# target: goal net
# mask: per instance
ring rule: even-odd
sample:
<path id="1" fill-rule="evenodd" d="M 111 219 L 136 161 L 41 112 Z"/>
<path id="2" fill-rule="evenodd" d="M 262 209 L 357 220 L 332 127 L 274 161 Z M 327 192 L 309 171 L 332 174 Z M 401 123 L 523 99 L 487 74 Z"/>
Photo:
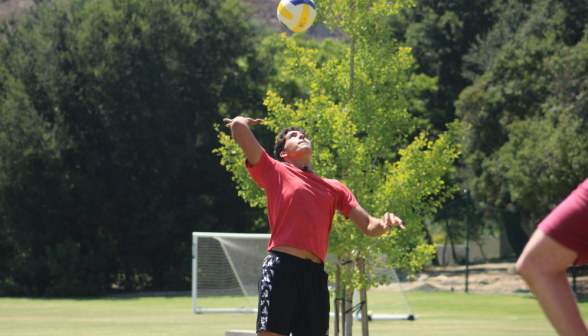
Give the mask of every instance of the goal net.
<path id="1" fill-rule="evenodd" d="M 192 271 L 192 297 L 194 313 L 219 312 L 257 312 L 258 282 L 263 260 L 268 255 L 267 248 L 269 242 L 270 234 L 246 234 L 193 232 Z M 377 313 L 369 316 L 373 319 L 414 319 L 414 314 L 404 293 L 397 275 L 395 271 L 381 267 L 375 262 L 367 262 L 376 277 L 385 274 L 389 281 L 388 285 L 368 290 L 368 309 Z M 334 262 L 334 258 L 327 254 L 326 263 Z M 329 283 L 329 288 L 334 288 L 334 283 Z"/>
<path id="2" fill-rule="evenodd" d="M 385 266 L 385 256 L 378 256 L 366 261 L 366 266 L 371 272 L 368 276 L 380 279 L 384 279 L 384 284 L 380 285 L 376 288 L 371 288 L 367 291 L 368 303 L 368 310 L 375 312 L 369 316 L 370 320 L 413 320 L 417 319 L 402 287 L 398 274 L 394 268 L 389 268 Z M 359 292 L 355 290 L 353 302 L 355 306 L 360 303 Z M 355 315 L 356 320 L 361 320 L 361 313 L 358 309 Z"/>

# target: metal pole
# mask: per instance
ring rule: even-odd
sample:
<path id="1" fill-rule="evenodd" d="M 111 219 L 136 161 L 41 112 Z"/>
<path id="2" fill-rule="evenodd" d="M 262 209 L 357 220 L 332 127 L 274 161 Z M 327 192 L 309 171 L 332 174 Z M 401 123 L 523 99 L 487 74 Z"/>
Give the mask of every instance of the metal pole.
<path id="1" fill-rule="evenodd" d="M 468 293 L 468 287 L 469 265 L 469 211 L 469 202 L 470 198 L 469 194 L 469 190 L 465 189 L 466 197 L 466 258 L 465 262 L 466 262 L 465 283 L 465 293 Z"/>
<path id="2" fill-rule="evenodd" d="M 335 296 L 334 303 L 335 312 L 334 321 L 334 336 L 339 336 L 339 302 L 337 298 L 337 296 Z"/>
<path id="3" fill-rule="evenodd" d="M 342 303 L 341 310 L 341 334 L 342 336 L 346 336 L 346 302 L 347 298 L 346 296 L 347 292 L 346 291 L 347 289 L 344 285 L 342 288 L 342 292 L 343 294 L 341 298 L 343 300 L 339 301 Z"/>
<path id="4" fill-rule="evenodd" d="M 334 332 L 334 336 L 339 336 L 339 323 L 340 317 L 339 319 L 340 309 L 339 309 L 341 301 L 337 299 L 341 292 L 341 257 L 337 255 L 336 260 L 336 284 L 335 299 L 334 303 L 335 307 Z"/>
<path id="5" fill-rule="evenodd" d="M 577 295 L 576 279 L 577 273 L 577 268 L 574 264 L 572 267 L 573 279 L 573 289 L 574 295 L 578 296 Z"/>

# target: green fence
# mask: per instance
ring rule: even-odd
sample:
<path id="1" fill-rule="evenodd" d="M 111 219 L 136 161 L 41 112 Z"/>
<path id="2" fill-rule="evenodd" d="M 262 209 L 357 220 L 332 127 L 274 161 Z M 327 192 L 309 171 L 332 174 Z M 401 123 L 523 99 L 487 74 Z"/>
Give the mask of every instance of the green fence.
<path id="1" fill-rule="evenodd" d="M 471 198 L 467 190 L 461 197 L 440 209 L 425 223 L 432 241 L 437 247 L 437 255 L 432 263 L 443 266 L 450 264 L 466 265 L 466 287 L 465 291 L 468 292 L 468 268 L 471 263 L 496 262 L 504 261 L 513 262 L 519 257 L 529 239 L 531 232 L 525 232 L 521 216 L 518 212 L 499 208 L 489 205 Z M 568 270 L 569 276 L 573 277 L 573 289 L 576 293 L 576 276 L 588 274 L 588 263 L 577 267 L 572 266 Z"/>

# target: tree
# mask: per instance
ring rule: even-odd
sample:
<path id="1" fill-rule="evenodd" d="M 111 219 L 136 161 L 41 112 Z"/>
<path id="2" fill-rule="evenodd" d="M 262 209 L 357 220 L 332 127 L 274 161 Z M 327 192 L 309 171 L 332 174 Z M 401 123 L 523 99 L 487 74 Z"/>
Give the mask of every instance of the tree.
<path id="1" fill-rule="evenodd" d="M 523 228 L 529 235 L 538 223 L 582 181 L 588 176 L 586 165 L 587 144 L 585 135 L 586 111 L 585 99 L 586 91 L 585 77 L 587 72 L 585 39 L 578 42 L 577 23 L 574 19 L 582 9 L 588 15 L 588 8 L 581 3 L 576 6 L 566 1 L 536 1 L 530 6 L 520 6 L 514 1 L 504 11 L 508 14 L 469 57 L 471 64 L 476 64 L 487 72 L 475 79 L 474 84 L 463 91 L 456 105 L 460 118 L 473 125 L 464 142 L 464 174 L 468 175 L 467 182 L 471 187 L 474 196 L 496 206 L 514 209 L 522 214 Z"/>
<path id="2" fill-rule="evenodd" d="M 583 180 L 588 176 L 588 137 L 585 131 L 588 113 L 586 78 L 588 71 L 588 50 L 586 40 L 573 47 L 562 47 L 556 54 L 544 61 L 552 75 L 548 93 L 544 98 L 540 114 L 514 122 L 507 126 L 508 138 L 504 145 L 483 162 L 483 168 L 488 178 L 505 187 L 509 194 L 510 200 L 525 211 L 529 217 L 529 228 L 532 229 Z"/>
<path id="3" fill-rule="evenodd" d="M 458 98 L 460 92 L 471 83 L 471 79 L 462 74 L 464 63 L 462 57 L 467 54 L 480 36 L 484 36 L 491 28 L 496 19 L 495 13 L 501 1 L 491 0 L 476 1 L 434 0 L 416 0 L 414 8 L 402 8 L 398 14 L 391 16 L 388 21 L 393 29 L 391 35 L 403 45 L 411 48 L 417 67 L 417 72 L 437 79 L 437 90 L 424 90 L 419 97 L 425 102 L 425 108 L 414 111 L 415 115 L 425 119 L 432 128 L 437 131 L 445 131 L 445 124 L 456 119 L 454 103 Z"/>
<path id="4" fill-rule="evenodd" d="M 417 115 L 428 120 L 434 130 L 445 130 L 444 124 L 452 121 L 456 118 L 454 102 L 458 100 L 460 92 L 472 84 L 475 78 L 487 71 L 494 54 L 506 41 L 510 39 L 521 24 L 527 20 L 530 7 L 539 1 L 524 0 L 448 1 L 444 0 L 416 0 L 414 8 L 402 8 L 397 15 L 390 16 L 389 23 L 393 28 L 392 36 L 403 45 L 411 48 L 418 68 L 416 73 L 422 73 L 438 79 L 437 85 L 438 91 L 424 91 L 421 95 L 421 99 L 426 102 L 426 108 L 412 111 Z M 552 7 L 555 2 L 567 12 L 562 18 L 564 26 L 559 32 L 567 45 L 575 45 L 581 38 L 584 27 L 588 22 L 588 4 L 581 0 L 558 0 L 536 6 Z"/>
<path id="5" fill-rule="evenodd" d="M 259 58 L 255 49 L 261 37 L 259 29 L 249 24 L 247 8 L 237 1 L 146 0 L 80 1 L 41 4 L 28 16 L 4 26 L 0 43 L 0 175 L 0 223 L 2 259 L 0 293 L 4 295 L 42 295 L 77 296 L 104 293 L 113 283 L 127 288 L 180 289 L 189 288 L 191 246 L 187 234 L 193 230 L 246 231 L 254 228 L 263 211 L 249 208 L 236 196 L 225 192 L 233 186 L 228 174 L 219 169 L 213 153 L 215 134 L 212 123 L 220 117 L 219 105 L 259 111 L 272 65 Z"/>
<path id="6" fill-rule="evenodd" d="M 289 105 L 275 93 L 269 91 L 265 102 L 269 112 L 265 123 L 274 133 L 285 127 L 293 125 L 305 128 L 313 143 L 313 168 L 318 176 L 338 179 L 348 187 L 367 211 L 375 216 L 389 210 L 400 216 L 408 226 L 406 232 L 392 231 L 384 237 L 375 239 L 366 237 L 353 225 L 337 214 L 329 239 L 329 252 L 337 256 L 337 265 L 327 265 L 330 276 L 338 281 L 337 298 L 345 294 L 350 297 L 354 287 L 362 290 L 362 301 L 366 301 L 364 289 L 386 283 L 389 279 L 372 277 L 364 263 L 384 263 L 389 267 L 399 267 L 414 273 L 429 261 L 434 247 L 423 244 L 422 220 L 424 211 L 435 209 L 454 190 L 446 188 L 441 178 L 458 154 L 456 140 L 463 130 L 459 122 L 447 125 L 448 131 L 432 142 L 422 133 L 407 145 L 408 136 L 414 132 L 417 121 L 405 111 L 421 91 L 431 87 L 434 82 L 426 76 L 411 74 L 412 60 L 409 49 L 401 47 L 393 40 L 389 40 L 390 30 L 384 19 L 411 3 L 402 1 L 393 4 L 383 1 L 360 0 L 354 1 L 326 0 L 317 3 L 322 18 L 329 29 L 340 28 L 349 36 L 349 49 L 343 57 L 334 55 L 319 67 L 316 62 L 317 50 L 299 47 L 294 40 L 283 37 L 288 58 L 286 69 L 288 73 L 299 78 L 309 91 L 309 97 Z M 244 156 L 234 141 L 226 133 L 219 132 L 221 146 L 217 151 L 222 157 L 221 162 L 233 175 L 241 196 L 253 206 L 266 207 L 265 195 L 249 177 L 244 165 Z M 364 331 L 367 332 L 367 305 L 363 305 Z M 342 260 L 351 261 L 347 267 L 342 267 Z M 356 261 L 359 268 L 352 267 Z M 387 258 L 376 258 L 385 254 Z M 430 197 L 440 194 L 440 198 Z M 347 327 L 350 336 L 350 323 Z"/>

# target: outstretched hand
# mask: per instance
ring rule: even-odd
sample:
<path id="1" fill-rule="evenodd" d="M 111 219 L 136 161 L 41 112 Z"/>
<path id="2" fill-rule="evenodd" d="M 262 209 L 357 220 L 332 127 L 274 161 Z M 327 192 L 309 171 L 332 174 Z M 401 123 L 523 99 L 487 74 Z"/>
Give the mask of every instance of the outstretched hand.
<path id="1" fill-rule="evenodd" d="M 385 214 L 380 220 L 381 225 L 386 229 L 390 228 L 394 226 L 399 226 L 403 231 L 405 228 L 403 222 L 400 218 L 391 213 L 386 212 Z"/>
<path id="2" fill-rule="evenodd" d="M 239 119 L 244 120 L 248 126 L 256 125 L 257 124 L 262 123 L 265 121 L 262 119 L 253 119 L 251 118 L 238 116 L 232 119 L 226 118 L 225 118 L 222 120 L 229 123 L 225 125 L 230 128 L 233 122 L 238 120 Z"/>
<path id="3" fill-rule="evenodd" d="M 389 231 L 390 228 L 394 226 L 399 226 L 403 230 L 405 229 L 403 221 L 392 213 L 386 212 L 382 218 L 377 218 L 370 215 L 359 205 L 356 205 L 348 214 L 348 218 L 365 234 L 370 237 L 378 237 Z"/>
<path id="4" fill-rule="evenodd" d="M 227 127 L 230 127 L 232 136 L 237 145 L 241 148 L 251 167 L 255 166 L 261 158 L 264 151 L 251 131 L 250 126 L 264 122 L 262 119 L 254 119 L 238 116 L 232 119 L 224 118 L 223 121 L 228 122 Z"/>

